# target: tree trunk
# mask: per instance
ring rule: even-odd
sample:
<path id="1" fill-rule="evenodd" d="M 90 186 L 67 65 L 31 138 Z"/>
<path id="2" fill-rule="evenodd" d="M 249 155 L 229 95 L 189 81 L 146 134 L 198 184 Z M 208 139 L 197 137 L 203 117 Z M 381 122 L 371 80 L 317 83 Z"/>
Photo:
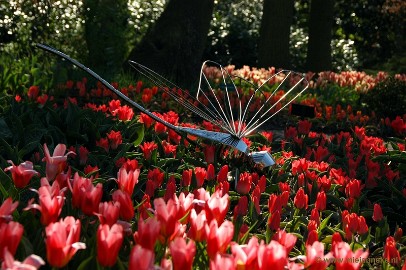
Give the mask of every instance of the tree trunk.
<path id="1" fill-rule="evenodd" d="M 331 55 L 332 51 L 331 46 L 332 30 L 334 15 L 334 0 L 312 0 L 310 8 L 309 29 L 309 38 L 307 56 L 307 69 L 314 72 L 318 72 L 332 69 L 332 57 Z"/>
<path id="2" fill-rule="evenodd" d="M 108 79 L 113 75 L 115 71 L 120 70 L 128 52 L 128 25 L 129 11 L 127 5 L 127 0 L 83 0 L 83 9 L 85 20 L 85 36 L 88 52 L 88 59 L 86 63 L 90 67 Z"/>
<path id="3" fill-rule="evenodd" d="M 138 62 L 150 68 L 178 85 L 190 87 L 197 82 L 202 61 L 202 55 L 204 50 L 212 16 L 214 4 L 214 0 L 201 0 L 197 1 L 183 0 L 170 0 L 162 14 L 155 23 L 148 31 L 140 43 L 129 55 L 128 59 Z M 128 68 L 128 64 L 124 65 Z"/>
<path id="4" fill-rule="evenodd" d="M 277 68 L 290 68 L 291 65 L 290 60 L 289 48 L 290 34 L 290 29 L 293 17 L 294 4 L 294 0 L 264 0 L 263 9 L 263 13 L 260 30 L 260 37 L 258 47 L 258 67 L 268 67 L 273 66 Z"/>

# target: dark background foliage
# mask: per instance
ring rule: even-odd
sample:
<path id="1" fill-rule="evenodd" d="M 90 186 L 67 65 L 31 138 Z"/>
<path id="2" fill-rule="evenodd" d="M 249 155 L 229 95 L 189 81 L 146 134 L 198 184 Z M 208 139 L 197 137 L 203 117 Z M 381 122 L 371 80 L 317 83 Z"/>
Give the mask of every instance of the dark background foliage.
<path id="1" fill-rule="evenodd" d="M 153 33 L 155 39 L 160 39 L 163 47 L 182 52 L 183 48 L 175 44 L 180 39 L 190 39 L 187 33 L 179 38 L 169 39 L 164 34 L 153 30 L 155 23 L 170 1 L 127 0 L 113 1 L 106 0 L 60 1 L 30 1 L 18 0 L 9 2 L 3 1 L 0 6 L 0 48 L 2 63 L 13 63 L 14 68 L 6 64 L 0 66 L 2 74 L 6 69 L 29 70 L 21 73 L 29 77 L 32 63 L 20 60 L 27 56 L 37 58 L 34 62 L 47 63 L 44 67 L 51 71 L 56 67 L 49 62 L 49 55 L 39 54 L 33 45 L 38 42 L 49 44 L 75 57 L 110 79 L 114 78 L 126 64 L 128 56 L 148 39 L 148 32 Z M 331 60 L 329 65 L 333 71 L 350 70 L 383 70 L 395 73 L 405 73 L 405 4 L 398 0 L 362 0 L 349 3 L 343 0 L 334 0 L 334 6 L 331 40 Z M 261 38 L 260 31 L 264 2 L 243 0 L 233 1 L 212 1 L 214 5 L 211 16 L 209 30 L 199 31 L 205 41 L 203 50 L 197 49 L 195 53 L 175 63 L 174 59 L 161 59 L 162 66 L 172 66 L 171 70 L 163 69 L 164 75 L 173 78 L 186 77 L 176 72 L 183 66 L 182 61 L 197 62 L 207 59 L 211 59 L 223 64 L 232 64 L 240 67 L 244 65 L 258 66 L 258 43 Z M 291 57 L 287 67 L 303 71 L 319 71 L 314 67 L 305 66 L 309 59 L 308 50 L 311 0 L 296 0 L 294 6 L 288 52 Z M 165 20 L 167 32 L 177 28 L 181 22 L 175 20 Z M 179 16 L 194 16 L 188 10 L 179 8 L 173 11 Z M 272 6 L 264 12 L 277 15 L 279 10 Z M 14 88 L 26 84 L 21 78 L 16 78 Z M 314 44 L 318 44 L 323 34 L 315 36 Z M 185 5 L 181 0 L 170 0 L 179 5 Z M 194 72 L 192 68 L 186 67 L 185 74 Z M 154 51 L 144 53 L 152 57 Z M 202 37 L 194 39 L 201 44 Z M 312 3 L 317 6 L 317 0 Z M 312 17 L 318 19 L 317 14 Z M 30 83 L 35 79 L 31 78 Z"/>

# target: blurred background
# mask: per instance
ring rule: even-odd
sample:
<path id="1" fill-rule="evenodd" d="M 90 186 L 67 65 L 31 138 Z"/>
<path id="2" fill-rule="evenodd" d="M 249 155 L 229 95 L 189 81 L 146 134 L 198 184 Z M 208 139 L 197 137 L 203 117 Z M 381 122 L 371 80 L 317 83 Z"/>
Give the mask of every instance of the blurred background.
<path id="1" fill-rule="evenodd" d="M 405 32 L 406 2 L 401 0 L 359 0 L 355 1 L 335 0 L 267 0 L 260 1 L 244 0 L 203 0 L 197 1 L 181 0 L 62 0 L 13 0 L 0 2 L 0 87 L 5 87 L 5 82 L 15 80 L 16 87 L 27 84 L 34 85 L 48 74 L 58 74 L 66 77 L 68 71 L 61 67 L 59 62 L 35 48 L 35 43 L 46 43 L 65 52 L 111 80 L 129 71 L 128 59 L 137 61 L 159 72 L 182 85 L 189 85 L 196 81 L 202 60 L 211 59 L 224 65 L 231 64 L 238 68 L 243 66 L 287 68 L 305 72 L 356 70 L 371 72 L 382 70 L 391 73 L 406 73 Z"/>

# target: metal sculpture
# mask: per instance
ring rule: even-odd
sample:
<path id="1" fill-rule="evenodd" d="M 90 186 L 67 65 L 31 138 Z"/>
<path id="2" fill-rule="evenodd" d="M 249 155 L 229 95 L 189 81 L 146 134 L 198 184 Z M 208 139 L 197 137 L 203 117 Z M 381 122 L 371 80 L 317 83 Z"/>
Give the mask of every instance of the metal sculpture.
<path id="1" fill-rule="evenodd" d="M 307 89 L 308 84 L 303 75 L 292 71 L 281 70 L 263 81 L 259 87 L 238 76 L 231 76 L 224 67 L 213 61 L 204 62 L 201 69 L 199 84 L 196 97 L 191 96 L 190 94 L 152 70 L 134 61 L 129 61 L 132 66 L 180 104 L 194 113 L 218 127 L 225 132 L 211 131 L 174 125 L 160 118 L 119 91 L 93 71 L 74 59 L 52 47 L 41 44 L 36 45 L 40 48 L 59 56 L 85 71 L 126 102 L 153 119 L 180 134 L 186 133 L 230 146 L 251 157 L 256 164 L 266 167 L 276 164 L 271 155 L 268 151 L 250 152 L 249 146 L 242 139 L 252 133 L 287 106 L 303 92 Z M 213 87 L 208 77 L 205 73 L 207 65 L 214 67 L 217 73 L 217 78 L 220 82 L 220 88 Z M 249 84 L 251 91 L 251 96 L 243 95 L 237 87 L 233 78 L 239 79 L 241 83 Z M 293 87 L 289 85 L 286 91 L 281 90 L 287 82 L 293 83 Z M 276 82 L 273 86 L 269 82 Z"/>

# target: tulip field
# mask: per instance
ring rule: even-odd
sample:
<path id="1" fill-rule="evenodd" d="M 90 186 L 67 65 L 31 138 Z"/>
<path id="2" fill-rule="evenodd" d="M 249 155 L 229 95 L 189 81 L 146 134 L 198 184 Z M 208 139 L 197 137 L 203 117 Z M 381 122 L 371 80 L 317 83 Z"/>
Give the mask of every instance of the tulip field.
<path id="1" fill-rule="evenodd" d="M 242 269 L 406 269 L 406 190 L 406 111 L 396 116 L 380 115 L 364 104 L 362 97 L 390 77 L 406 86 L 406 75 L 391 75 L 381 72 L 371 75 L 361 72 L 323 72 L 319 74 L 308 73 L 309 89 L 294 102 L 314 109 L 314 117 L 304 117 L 283 111 L 243 140 L 254 151 L 270 151 L 276 162 L 275 166 L 263 168 L 235 149 L 193 136 L 181 135 L 130 107 L 98 83 L 91 83 L 89 78 L 68 81 L 46 90 L 35 84 L 22 92 L 10 94 L 1 100 L 0 125 L 0 269 L 211 269 L 215 270 Z M 174 125 L 219 131 L 219 127 L 196 117 L 178 104 L 156 86 L 145 80 L 139 80 L 132 84 L 112 83 L 117 89 L 161 118 Z M 275 73 L 275 69 L 235 68 L 229 66 L 228 71 L 258 84 Z M 218 75 L 216 69 L 206 69 L 207 76 L 215 83 Z M 252 91 L 247 85 L 237 85 L 242 94 Z"/>

